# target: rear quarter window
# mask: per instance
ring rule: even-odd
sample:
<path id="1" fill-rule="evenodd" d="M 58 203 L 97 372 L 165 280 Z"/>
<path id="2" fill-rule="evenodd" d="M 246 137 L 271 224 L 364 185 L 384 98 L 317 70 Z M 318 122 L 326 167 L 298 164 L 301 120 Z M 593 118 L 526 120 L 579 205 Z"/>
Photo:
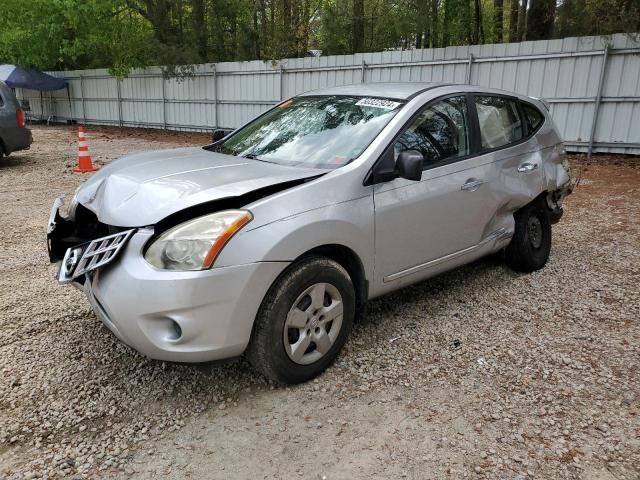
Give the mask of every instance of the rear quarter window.
<path id="1" fill-rule="evenodd" d="M 475 95 L 475 102 L 480 130 L 481 141 L 483 149 L 493 149 L 517 142 L 524 138 L 523 124 L 520 115 L 517 101 L 511 98 L 496 96 Z"/>
<path id="2" fill-rule="evenodd" d="M 530 104 L 526 103 L 522 103 L 523 112 L 524 112 L 525 121 L 527 125 L 529 134 L 533 134 L 540 127 L 544 121 L 544 115 L 537 108 Z"/>

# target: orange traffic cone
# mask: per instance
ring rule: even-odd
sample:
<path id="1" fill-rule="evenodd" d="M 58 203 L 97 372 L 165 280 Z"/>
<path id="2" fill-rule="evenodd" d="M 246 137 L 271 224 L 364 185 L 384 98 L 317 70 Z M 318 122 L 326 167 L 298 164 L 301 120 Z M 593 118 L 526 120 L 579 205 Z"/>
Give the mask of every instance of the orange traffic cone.
<path id="1" fill-rule="evenodd" d="M 84 132 L 84 128 L 81 126 L 79 126 L 78 131 L 78 165 L 73 171 L 78 173 L 91 172 L 98 170 L 99 167 L 94 166 L 90 155 L 87 141 Z"/>

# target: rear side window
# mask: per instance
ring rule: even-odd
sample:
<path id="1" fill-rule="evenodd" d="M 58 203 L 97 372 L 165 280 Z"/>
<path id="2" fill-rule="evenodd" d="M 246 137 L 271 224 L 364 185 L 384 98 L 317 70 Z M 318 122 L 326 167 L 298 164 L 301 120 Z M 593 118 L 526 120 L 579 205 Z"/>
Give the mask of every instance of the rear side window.
<path id="1" fill-rule="evenodd" d="M 519 112 L 517 102 L 509 98 L 494 96 L 475 96 L 475 101 L 479 124 L 482 147 L 486 149 L 490 149 L 499 147 L 519 141 L 524 137 L 523 124 Z"/>
<path id="2" fill-rule="evenodd" d="M 525 120 L 527 124 L 529 135 L 535 131 L 540 127 L 544 120 L 543 114 L 536 108 L 532 104 L 522 103 Z"/>

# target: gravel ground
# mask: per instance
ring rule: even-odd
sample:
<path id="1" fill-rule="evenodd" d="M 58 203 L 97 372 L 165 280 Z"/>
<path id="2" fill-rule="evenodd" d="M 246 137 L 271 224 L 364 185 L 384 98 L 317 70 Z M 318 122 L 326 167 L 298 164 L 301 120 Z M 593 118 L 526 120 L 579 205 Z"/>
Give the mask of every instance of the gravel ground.
<path id="1" fill-rule="evenodd" d="M 579 158 L 571 159 L 576 170 L 584 170 L 581 185 L 568 201 L 565 216 L 555 228 L 552 256 L 545 270 L 529 275 L 514 274 L 493 257 L 372 302 L 367 320 L 357 326 L 336 365 L 314 382 L 286 389 L 272 389 L 242 360 L 210 365 L 178 365 L 148 360 L 120 343 L 98 322 L 79 291 L 55 284 L 44 246 L 45 225 L 52 200 L 59 193 L 71 194 L 84 177 L 70 172 L 75 162 L 75 130 L 65 127 L 35 127 L 33 149 L 0 162 L 0 210 L 2 241 L 0 264 L 0 477 L 5 478 L 318 478 L 341 478 L 640 479 L 640 216 L 640 164 L 636 158 L 597 157 L 589 167 Z M 88 128 L 91 151 L 100 164 L 131 151 L 205 143 L 204 135 L 98 128 Z"/>

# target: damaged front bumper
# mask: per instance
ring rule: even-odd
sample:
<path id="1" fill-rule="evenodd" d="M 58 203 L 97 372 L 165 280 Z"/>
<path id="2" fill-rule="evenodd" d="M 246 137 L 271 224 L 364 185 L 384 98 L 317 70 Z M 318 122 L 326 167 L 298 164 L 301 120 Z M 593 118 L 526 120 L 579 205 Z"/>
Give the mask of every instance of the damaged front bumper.
<path id="1" fill-rule="evenodd" d="M 130 229 L 94 239 L 85 241 L 80 237 L 74 235 L 75 230 L 73 223 L 61 216 L 60 210 L 64 203 L 62 197 L 57 197 L 52 207 L 47 228 L 47 244 L 50 262 L 60 262 L 57 278 L 60 283 L 68 283 L 81 278 L 93 271 L 108 264 L 116 258 L 136 229 Z"/>
<path id="2" fill-rule="evenodd" d="M 131 229 L 69 246 L 60 259 L 59 251 L 71 241 L 64 234 L 76 235 L 74 223 L 60 215 L 61 201 L 56 200 L 49 221 L 47 237 L 51 261 L 60 261 L 58 280 L 62 283 L 71 282 L 83 290 L 94 312 L 101 322 L 123 342 L 150 358 L 178 362 L 200 362 L 233 357 L 242 354 L 249 340 L 255 317 L 268 290 L 273 282 L 290 262 L 261 262 L 197 271 L 182 272 L 158 270 L 145 261 L 143 254 L 144 248 L 153 235 L 152 228 Z"/>

